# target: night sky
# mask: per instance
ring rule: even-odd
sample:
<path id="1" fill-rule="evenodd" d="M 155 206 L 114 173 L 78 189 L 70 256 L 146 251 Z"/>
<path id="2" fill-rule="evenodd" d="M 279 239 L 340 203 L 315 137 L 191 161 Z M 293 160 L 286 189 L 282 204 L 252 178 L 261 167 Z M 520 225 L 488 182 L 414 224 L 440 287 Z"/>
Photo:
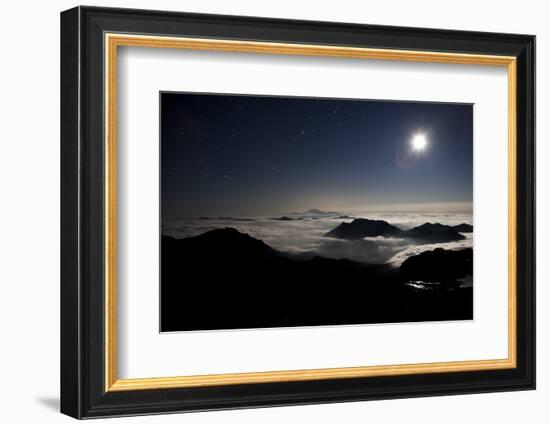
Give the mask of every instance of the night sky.
<path id="1" fill-rule="evenodd" d="M 471 204 L 473 188 L 473 105 L 412 102 L 394 102 L 290 97 L 161 93 L 161 208 L 163 220 L 180 217 L 219 216 L 248 216 L 278 214 L 315 208 L 345 212 L 359 211 L 386 205 L 399 208 L 399 204 L 432 205 Z M 411 141 L 415 134 L 425 134 L 429 145 L 419 153 L 412 150 Z"/>

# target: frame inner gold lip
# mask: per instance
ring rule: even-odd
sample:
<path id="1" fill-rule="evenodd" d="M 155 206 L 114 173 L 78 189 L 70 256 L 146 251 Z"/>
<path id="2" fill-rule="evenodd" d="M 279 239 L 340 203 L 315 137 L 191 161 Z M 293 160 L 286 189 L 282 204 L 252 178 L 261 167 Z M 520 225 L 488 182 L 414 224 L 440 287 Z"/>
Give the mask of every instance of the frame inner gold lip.
<path id="1" fill-rule="evenodd" d="M 123 391 L 225 385 L 352 378 L 429 373 L 441 373 L 515 368 L 517 364 L 516 349 L 516 284 L 517 239 L 516 226 L 516 90 L 517 81 L 515 57 L 487 55 L 332 46 L 212 39 L 170 37 L 105 33 L 105 41 L 105 251 L 105 372 L 104 377 L 105 391 Z M 201 375 L 166 377 L 118 379 L 116 369 L 117 355 L 116 292 L 116 148 L 117 50 L 119 46 L 162 48 L 296 55 L 421 62 L 505 66 L 508 72 L 508 320 L 508 357 L 504 359 L 351 367 Z"/>

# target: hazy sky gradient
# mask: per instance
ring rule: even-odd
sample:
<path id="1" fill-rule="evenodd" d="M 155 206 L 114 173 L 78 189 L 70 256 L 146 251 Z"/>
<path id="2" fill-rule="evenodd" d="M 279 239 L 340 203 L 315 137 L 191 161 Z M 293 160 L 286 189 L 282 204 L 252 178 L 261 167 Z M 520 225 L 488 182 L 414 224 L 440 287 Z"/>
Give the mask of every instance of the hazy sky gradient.
<path id="1" fill-rule="evenodd" d="M 425 203 L 427 207 L 471 208 L 473 187 L 473 109 L 471 105 L 455 104 L 302 98 L 168 93 L 161 93 L 161 190 L 163 219 L 203 216 L 251 216 L 282 213 L 316 208 L 349 212 L 380 208 L 387 204 L 397 209 Z M 411 139 L 418 131 L 426 134 L 430 144 L 423 153 L 411 153 Z"/>

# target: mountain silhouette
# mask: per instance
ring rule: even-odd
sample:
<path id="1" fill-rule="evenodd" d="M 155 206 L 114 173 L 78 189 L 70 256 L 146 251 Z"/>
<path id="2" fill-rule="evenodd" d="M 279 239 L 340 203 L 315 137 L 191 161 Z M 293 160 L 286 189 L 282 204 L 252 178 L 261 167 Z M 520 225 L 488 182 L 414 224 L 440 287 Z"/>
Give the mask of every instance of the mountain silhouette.
<path id="1" fill-rule="evenodd" d="M 422 280 L 431 279 L 431 274 L 422 275 L 422 269 L 411 267 L 414 273 L 407 271 L 400 275 L 399 270 L 386 265 L 369 265 L 345 259 L 337 260 L 320 257 L 298 258 L 279 251 L 260 240 L 231 228 L 212 230 L 197 236 L 181 239 L 161 236 L 161 331 L 169 331 L 328 325 L 436 320 L 472 319 L 472 288 L 461 288 L 451 291 L 420 291 L 407 285 L 404 279 L 414 276 Z M 429 263 L 424 271 L 435 265 Z"/>
<path id="2" fill-rule="evenodd" d="M 337 216 L 341 215 L 341 213 L 334 211 L 325 211 L 318 209 L 310 209 L 306 211 L 301 215 L 314 216 Z"/>
<path id="3" fill-rule="evenodd" d="M 394 236 L 411 239 L 418 242 L 428 243 L 436 243 L 454 241 L 465 239 L 457 230 L 450 226 L 439 224 L 426 223 L 422 225 L 409 230 L 402 230 L 394 226 L 383 220 L 375 220 L 359 218 L 349 223 L 343 222 L 333 229 L 325 234 L 324 236 L 350 240 L 368 237 L 385 236 L 383 237 Z"/>
<path id="4" fill-rule="evenodd" d="M 455 230 L 461 233 L 472 233 L 473 231 L 473 226 L 469 224 L 463 223 L 458 225 L 452 226 L 454 230 Z"/>
<path id="5" fill-rule="evenodd" d="M 451 284 L 455 283 L 460 279 L 473 274 L 473 250 L 469 248 L 454 251 L 437 248 L 431 251 L 426 251 L 405 260 L 401 266 L 398 274 L 401 279 L 405 280 L 443 283 Z"/>
<path id="6" fill-rule="evenodd" d="M 320 215 L 327 214 L 338 214 L 335 212 L 328 212 L 318 209 L 310 209 L 306 211 L 306 214 L 316 214 Z"/>
<path id="7" fill-rule="evenodd" d="M 260 258 L 275 257 L 281 254 L 262 241 L 240 232 L 233 228 L 227 227 L 225 228 L 215 229 L 193 237 L 178 239 L 163 236 L 163 242 L 162 246 L 163 250 L 168 249 L 181 251 L 187 255 L 191 255 L 188 251 L 192 251 L 192 255 L 198 257 L 224 257 L 231 260 L 234 260 L 239 257 L 244 257 L 251 260 L 256 260 Z"/>
<path id="8" fill-rule="evenodd" d="M 402 232 L 400 229 L 382 220 L 373 220 L 361 218 L 358 218 L 349 223 L 344 222 L 324 235 L 341 239 L 360 239 L 365 237 L 386 236 L 391 236 Z"/>
<path id="9" fill-rule="evenodd" d="M 451 226 L 445 225 L 438 223 L 433 224 L 431 223 L 425 223 L 425 224 L 403 232 L 403 236 L 424 242 L 437 243 L 461 240 L 466 238 Z"/>

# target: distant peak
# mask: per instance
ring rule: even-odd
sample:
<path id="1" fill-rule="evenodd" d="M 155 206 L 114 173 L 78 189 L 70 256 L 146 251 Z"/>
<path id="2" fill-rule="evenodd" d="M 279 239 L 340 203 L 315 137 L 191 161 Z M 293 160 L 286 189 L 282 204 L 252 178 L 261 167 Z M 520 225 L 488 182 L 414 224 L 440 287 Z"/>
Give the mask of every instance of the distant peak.
<path id="1" fill-rule="evenodd" d="M 464 236 L 460 234 L 458 230 L 451 226 L 438 223 L 425 223 L 405 232 L 406 235 L 415 239 L 432 242 L 446 242 L 464 239 Z"/>
<path id="2" fill-rule="evenodd" d="M 453 226 L 454 229 L 459 232 L 464 233 L 472 233 L 473 231 L 473 226 L 469 224 L 465 223 L 461 223 L 461 224 Z"/>
<path id="3" fill-rule="evenodd" d="M 427 222 L 423 224 L 412 229 L 410 230 L 416 231 L 414 230 L 429 231 L 445 231 L 454 230 L 452 226 L 444 225 L 439 223 L 435 223 Z"/>
<path id="4" fill-rule="evenodd" d="M 365 223 L 382 224 L 389 224 L 387 221 L 383 220 L 374 219 L 360 218 L 356 218 L 350 223 L 353 224 Z"/>
<path id="5" fill-rule="evenodd" d="M 341 213 L 334 211 L 325 211 L 320 209 L 314 208 L 306 211 L 304 214 L 309 215 L 331 215 L 329 216 L 336 215 L 341 215 Z"/>
<path id="6" fill-rule="evenodd" d="M 365 237 L 388 236 L 401 232 L 400 229 L 383 220 L 374 220 L 362 218 L 357 218 L 349 223 L 343 222 L 332 230 L 325 234 L 325 236 L 343 239 L 360 239 Z"/>

